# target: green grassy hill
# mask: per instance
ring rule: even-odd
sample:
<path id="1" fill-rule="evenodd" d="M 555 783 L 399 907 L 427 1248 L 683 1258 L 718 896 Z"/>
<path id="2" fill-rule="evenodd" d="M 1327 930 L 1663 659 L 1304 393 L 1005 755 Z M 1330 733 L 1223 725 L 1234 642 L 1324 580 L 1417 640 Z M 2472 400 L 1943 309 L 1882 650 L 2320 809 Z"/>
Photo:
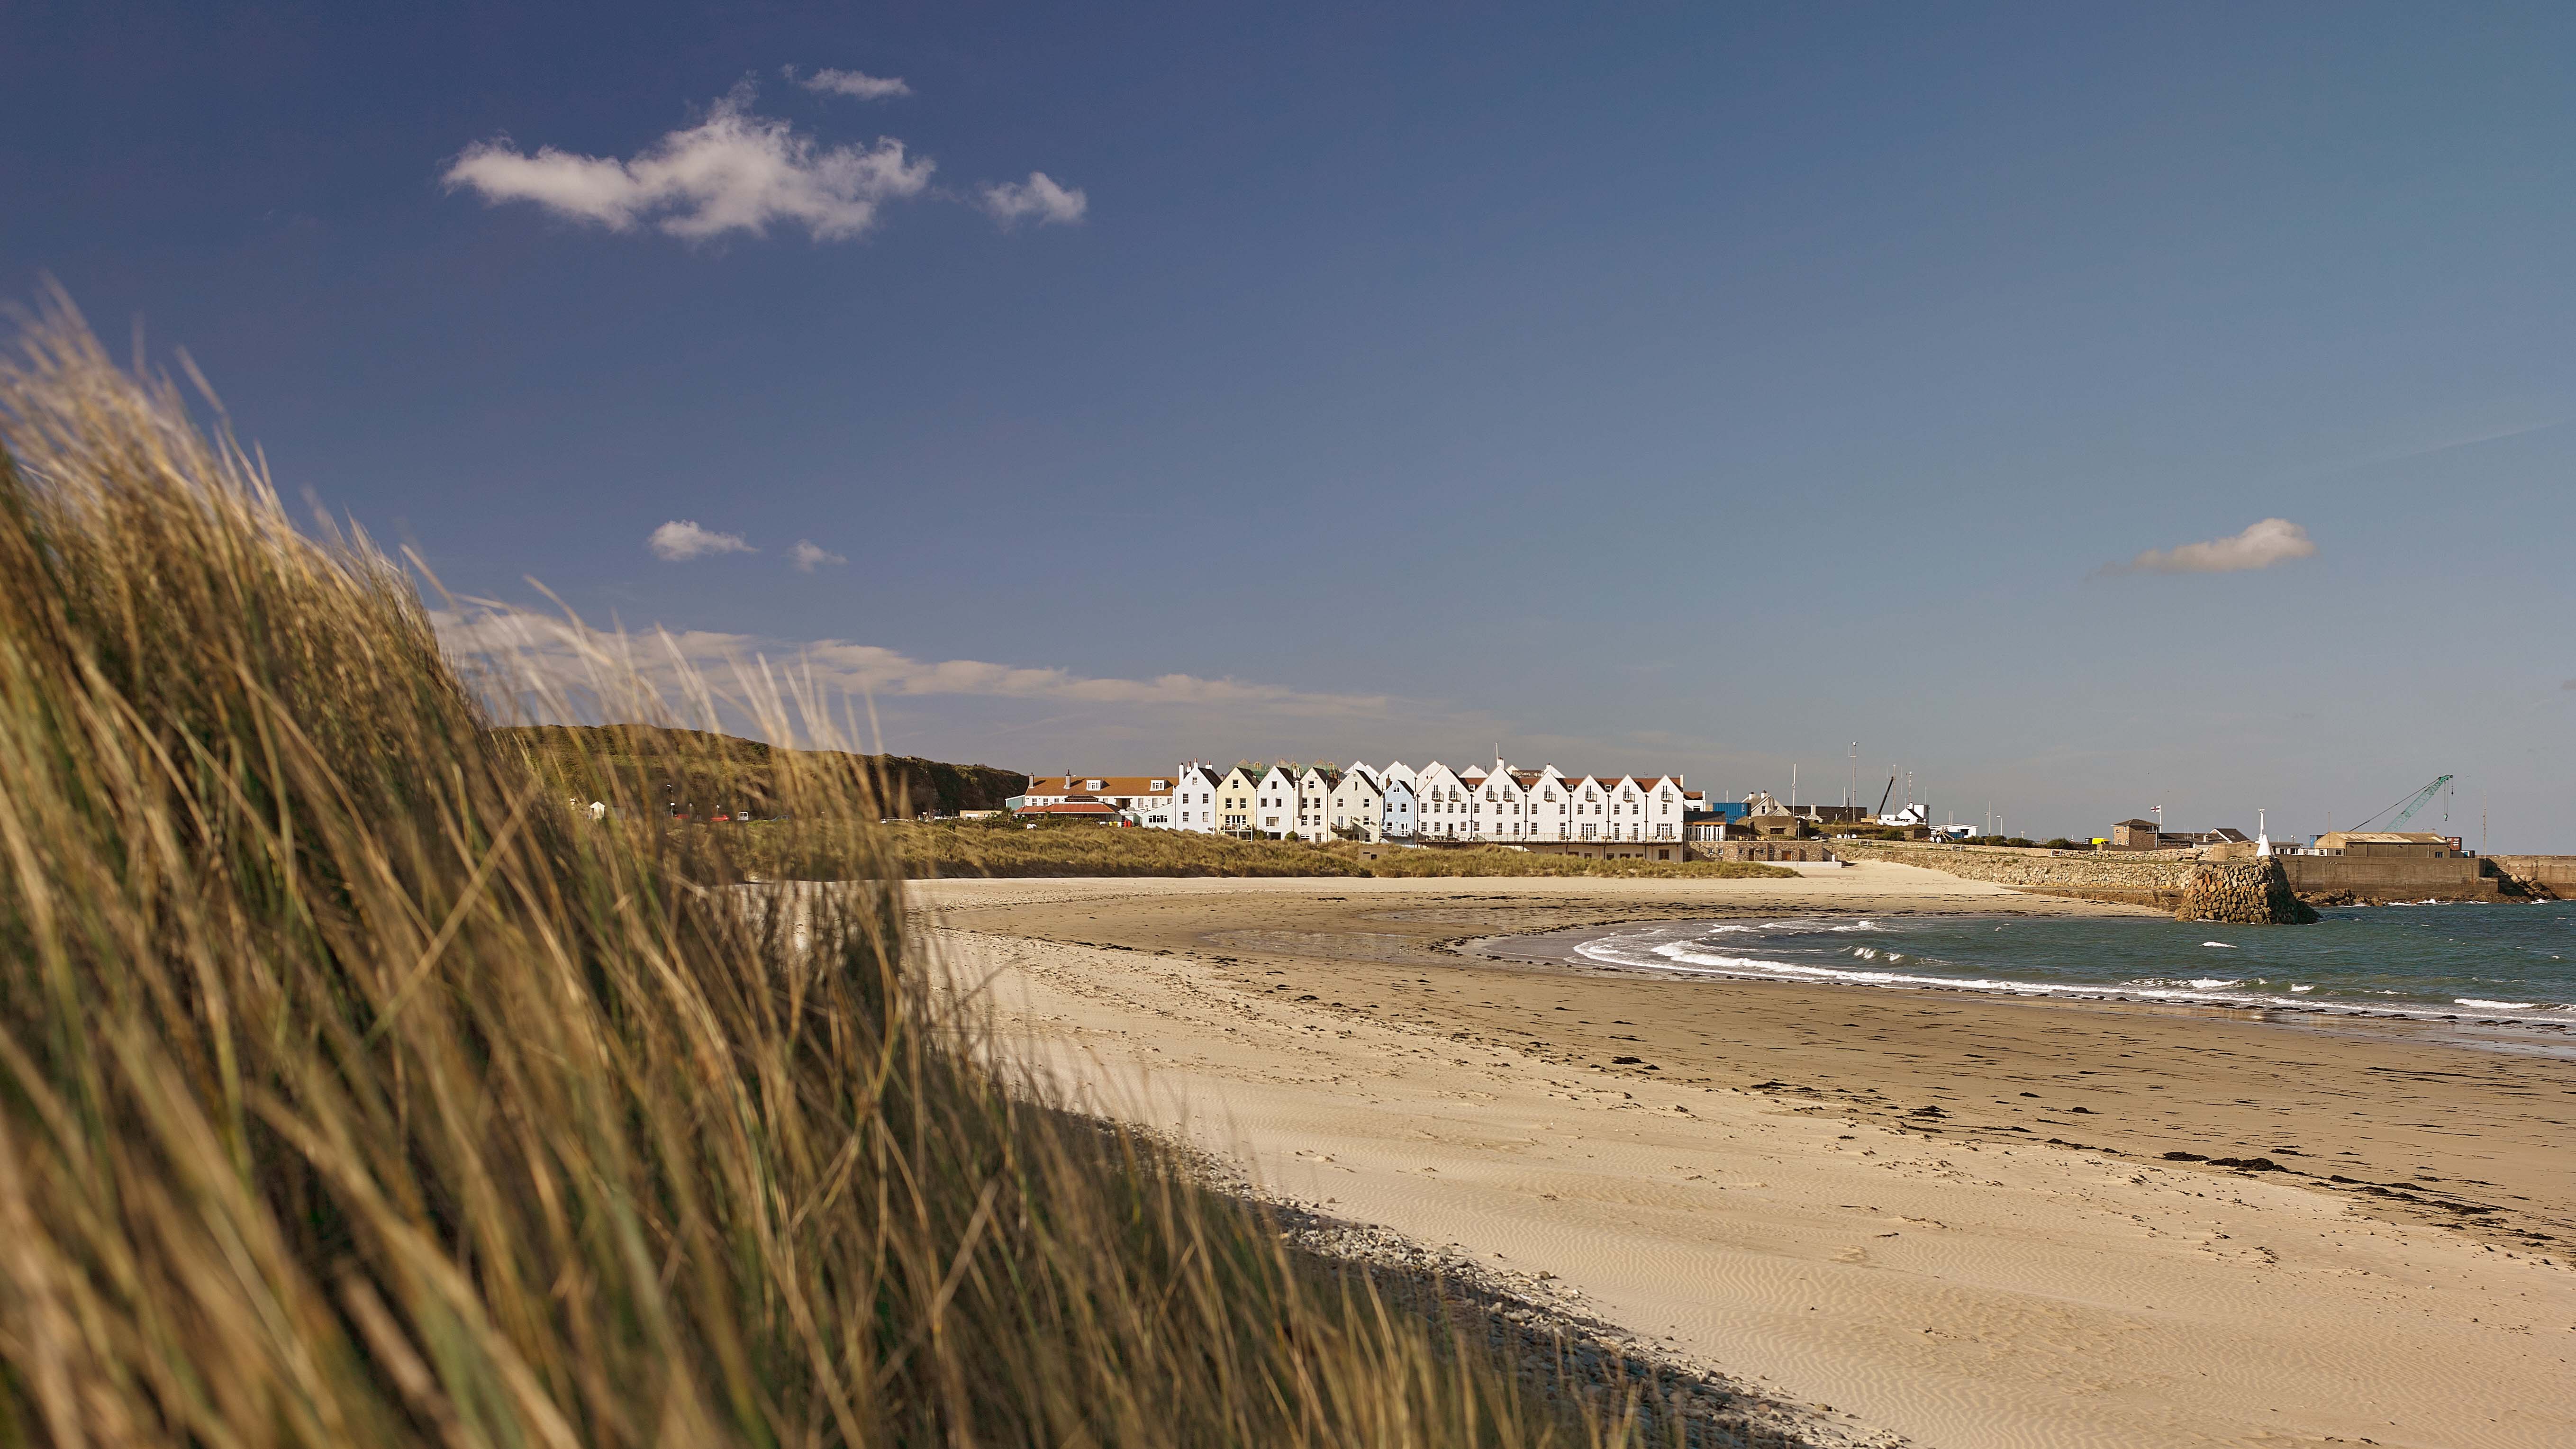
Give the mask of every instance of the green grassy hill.
<path id="1" fill-rule="evenodd" d="M 902 815 L 996 809 L 1027 788 L 1028 776 L 986 765 L 959 765 L 913 757 L 787 750 L 761 742 L 704 731 L 626 724 L 605 726 L 523 726 L 495 732 L 524 750 L 541 776 L 583 799 L 608 799 L 631 809 L 658 809 L 675 802 L 700 815 L 748 808 L 757 815 L 778 809 L 780 769 L 787 766 L 849 780 L 853 810 Z"/>

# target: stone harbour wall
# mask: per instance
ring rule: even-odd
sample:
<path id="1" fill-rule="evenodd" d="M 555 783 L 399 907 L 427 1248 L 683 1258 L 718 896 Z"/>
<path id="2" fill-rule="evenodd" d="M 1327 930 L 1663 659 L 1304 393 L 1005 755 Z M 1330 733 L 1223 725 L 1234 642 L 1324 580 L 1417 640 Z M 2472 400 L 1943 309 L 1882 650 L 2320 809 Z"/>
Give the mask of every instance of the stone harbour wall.
<path id="1" fill-rule="evenodd" d="M 2180 852 L 2105 852 L 1880 841 L 1834 840 L 1835 853 L 1849 860 L 1879 860 L 1942 871 L 1957 876 L 2070 897 L 2170 907 L 2179 905 L 2196 864 Z"/>
<path id="2" fill-rule="evenodd" d="M 2309 924 L 2321 919 L 2316 911 L 2298 898 L 2278 860 L 2267 859 L 2241 864 L 2203 864 L 2193 867 L 2175 918 L 2186 921 L 2211 921 L 2235 924 Z"/>
<path id="3" fill-rule="evenodd" d="M 2181 907 L 2203 862 L 2191 852 L 2094 852 L 1929 843 L 1833 840 L 1830 845 L 1845 859 L 1890 861 L 2020 888 L 2035 893 L 2176 909 Z M 2481 901 L 2576 895 L 2576 857 L 2416 858 L 2286 855 L 2270 859 L 2295 894 L 2321 906 L 2434 900 Z M 2541 889 L 2506 891 L 2508 875 Z M 2253 868 L 2258 862 L 2226 862 L 2228 868 Z"/>

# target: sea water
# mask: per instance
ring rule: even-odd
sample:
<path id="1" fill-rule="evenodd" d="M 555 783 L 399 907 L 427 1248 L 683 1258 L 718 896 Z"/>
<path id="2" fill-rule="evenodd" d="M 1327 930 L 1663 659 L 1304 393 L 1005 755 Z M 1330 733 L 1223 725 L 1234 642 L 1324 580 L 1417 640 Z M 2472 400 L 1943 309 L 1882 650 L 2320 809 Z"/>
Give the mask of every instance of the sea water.
<path id="1" fill-rule="evenodd" d="M 2576 1024 L 2576 901 L 2543 904 L 2335 908 L 2310 926 L 2225 926 L 2128 917 L 1891 916 L 1865 919 L 1814 917 L 1676 924 L 1618 931 L 1579 943 L 1576 954 L 1599 964 L 1687 972 L 1898 987 L 1934 987 L 2473 1021 L 2513 1018 L 2524 1024 Z"/>

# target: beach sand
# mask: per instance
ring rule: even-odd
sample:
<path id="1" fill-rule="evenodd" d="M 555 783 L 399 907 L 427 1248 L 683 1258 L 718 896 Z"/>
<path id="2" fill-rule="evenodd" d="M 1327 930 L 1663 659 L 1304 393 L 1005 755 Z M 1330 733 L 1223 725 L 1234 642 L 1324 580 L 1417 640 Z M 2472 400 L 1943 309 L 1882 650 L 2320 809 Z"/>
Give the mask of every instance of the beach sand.
<path id="1" fill-rule="evenodd" d="M 1556 962 L 1543 942 L 1519 961 L 1460 954 L 1453 944 L 1633 920 L 1806 911 L 2114 912 L 1887 864 L 1784 880 L 1124 880 L 944 882 L 915 887 L 947 969 L 993 1008 L 1006 1042 L 1097 1108 L 1176 1133 L 1236 1161 L 1274 1192 L 1535 1278 L 1673 1352 L 1924 1445 L 2395 1444 L 2445 1446 L 2576 1444 L 2576 1155 L 2567 1148 L 2576 1066 L 2560 1058 L 2468 1049 L 2376 1023 L 2285 1025 L 2224 1011 L 1601 972 Z M 2166 1151 L 2276 1161 L 2292 1171 L 2252 1173 L 2162 1159 Z"/>

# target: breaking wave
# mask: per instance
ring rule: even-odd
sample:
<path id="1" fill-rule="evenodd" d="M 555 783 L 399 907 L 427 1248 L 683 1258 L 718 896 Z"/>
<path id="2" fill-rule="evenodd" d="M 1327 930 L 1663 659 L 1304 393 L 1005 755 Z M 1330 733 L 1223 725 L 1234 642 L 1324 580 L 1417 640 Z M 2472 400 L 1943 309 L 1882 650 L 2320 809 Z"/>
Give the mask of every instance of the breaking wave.
<path id="1" fill-rule="evenodd" d="M 2171 922 L 2093 918 L 1904 917 L 1836 921 L 1825 917 L 1654 925 L 1607 932 L 1574 945 L 1575 957 L 1599 966 L 1671 973 L 1907 989 L 1948 989 L 2067 999 L 2106 999 L 2458 1022 L 2484 1015 L 2515 1015 L 2528 1027 L 2576 1022 L 2576 979 L 2550 951 L 2576 923 L 2566 907 L 2465 908 L 2479 917 L 2448 916 L 2435 928 L 2429 910 L 2345 918 L 2331 931 L 2265 933 L 2231 942 L 2200 940 Z M 2187 969 L 2210 948 L 2227 949 L 2256 970 L 2225 976 Z"/>

